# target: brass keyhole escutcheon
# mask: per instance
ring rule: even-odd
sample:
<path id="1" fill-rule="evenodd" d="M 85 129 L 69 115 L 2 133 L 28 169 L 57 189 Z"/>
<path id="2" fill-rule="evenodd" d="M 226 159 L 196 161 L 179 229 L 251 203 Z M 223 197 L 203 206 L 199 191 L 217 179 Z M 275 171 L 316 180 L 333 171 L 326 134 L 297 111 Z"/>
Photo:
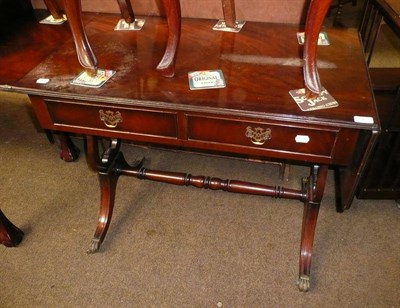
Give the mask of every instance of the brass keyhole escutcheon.
<path id="1" fill-rule="evenodd" d="M 263 145 L 266 141 L 271 139 L 272 137 L 272 133 L 271 129 L 267 128 L 268 129 L 261 128 L 259 127 L 253 128 L 249 125 L 246 129 L 245 136 L 249 138 L 252 143 L 256 145 Z"/>
<path id="2" fill-rule="evenodd" d="M 99 113 L 100 119 L 106 126 L 110 128 L 114 128 L 117 127 L 118 123 L 124 122 L 121 114 L 119 111 L 114 112 L 112 111 L 107 111 L 99 110 Z"/>

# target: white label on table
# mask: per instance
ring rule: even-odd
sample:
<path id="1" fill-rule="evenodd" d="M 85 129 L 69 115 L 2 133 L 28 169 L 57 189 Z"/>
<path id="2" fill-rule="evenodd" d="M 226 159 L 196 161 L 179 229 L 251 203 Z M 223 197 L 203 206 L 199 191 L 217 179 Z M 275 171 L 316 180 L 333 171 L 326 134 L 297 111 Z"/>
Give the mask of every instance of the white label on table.
<path id="1" fill-rule="evenodd" d="M 306 135 L 298 135 L 295 137 L 295 141 L 298 143 L 308 143 L 310 141 L 310 137 Z"/>
<path id="2" fill-rule="evenodd" d="M 36 83 L 39 84 L 46 84 L 51 80 L 47 78 L 40 78 L 36 80 Z"/>
<path id="3" fill-rule="evenodd" d="M 354 116 L 354 122 L 358 123 L 369 124 L 373 124 L 374 122 L 373 118 L 372 117 L 358 116 Z"/>

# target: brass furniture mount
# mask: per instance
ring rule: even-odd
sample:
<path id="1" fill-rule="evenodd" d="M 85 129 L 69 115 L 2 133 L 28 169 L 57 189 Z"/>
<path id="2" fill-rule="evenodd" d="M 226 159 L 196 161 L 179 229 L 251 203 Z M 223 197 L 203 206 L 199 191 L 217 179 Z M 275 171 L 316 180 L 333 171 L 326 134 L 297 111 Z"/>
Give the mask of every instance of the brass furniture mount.
<path id="1" fill-rule="evenodd" d="M 262 145 L 268 140 L 272 139 L 272 132 L 270 128 L 265 129 L 258 127 L 254 128 L 254 129 L 250 126 L 248 126 L 245 133 L 246 137 L 250 138 L 252 143 L 256 145 Z"/>
<path id="2" fill-rule="evenodd" d="M 114 128 L 117 127 L 118 123 L 124 122 L 123 121 L 123 119 L 121 113 L 118 111 L 114 113 L 113 111 L 107 111 L 99 110 L 100 119 L 106 126 L 110 128 Z"/>

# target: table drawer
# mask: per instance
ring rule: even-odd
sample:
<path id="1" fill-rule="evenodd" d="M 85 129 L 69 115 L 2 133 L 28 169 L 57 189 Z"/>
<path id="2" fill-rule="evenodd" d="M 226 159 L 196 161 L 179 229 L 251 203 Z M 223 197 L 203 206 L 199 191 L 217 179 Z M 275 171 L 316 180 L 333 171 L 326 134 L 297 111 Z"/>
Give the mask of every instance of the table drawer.
<path id="1" fill-rule="evenodd" d="M 273 152 L 316 155 L 318 156 L 331 157 L 335 144 L 338 133 L 338 131 L 297 125 L 286 125 L 278 123 L 260 122 L 255 122 L 227 119 L 218 119 L 210 117 L 192 116 L 188 116 L 188 138 L 191 140 L 204 141 L 227 145 L 241 146 L 266 150 Z"/>
<path id="2" fill-rule="evenodd" d="M 154 110 L 126 108 L 124 107 L 115 107 L 104 106 L 100 104 L 93 105 L 85 102 L 79 103 L 75 102 L 71 103 L 64 101 L 45 100 L 46 107 L 54 125 L 59 126 L 77 127 L 84 128 L 88 130 L 115 131 L 123 133 L 148 135 L 166 137 L 177 137 L 176 113 L 163 112 Z"/>

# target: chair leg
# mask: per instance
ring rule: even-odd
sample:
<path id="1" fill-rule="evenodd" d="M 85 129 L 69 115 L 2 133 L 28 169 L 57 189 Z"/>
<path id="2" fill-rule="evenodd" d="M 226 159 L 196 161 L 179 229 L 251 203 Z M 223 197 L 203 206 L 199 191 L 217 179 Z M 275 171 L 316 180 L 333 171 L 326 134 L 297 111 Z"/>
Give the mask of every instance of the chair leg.
<path id="1" fill-rule="evenodd" d="M 305 85 L 306 89 L 306 94 L 309 98 L 317 96 L 321 93 L 322 89 L 317 68 L 316 60 L 317 46 L 318 39 L 320 30 L 332 0 L 311 0 L 310 6 L 308 11 L 305 29 L 305 40 L 303 52 L 304 64 L 303 68 Z"/>
<path id="2" fill-rule="evenodd" d="M 121 12 L 121 14 L 126 23 L 130 24 L 134 22 L 135 20 L 135 16 L 130 0 L 118 0 L 118 4 Z"/>
<path id="3" fill-rule="evenodd" d="M 56 0 L 44 0 L 45 4 L 48 9 L 50 13 L 53 17 L 55 19 L 61 19 L 63 16 L 63 12 L 61 8 Z"/>
<path id="4" fill-rule="evenodd" d="M 168 25 L 168 34 L 167 45 L 162 59 L 156 68 L 166 77 L 173 77 L 175 73 L 175 64 L 177 51 L 179 44 L 180 40 L 181 28 L 181 15 L 180 4 L 179 0 L 163 0 L 163 3 L 166 13 Z"/>
<path id="5" fill-rule="evenodd" d="M 222 0 L 222 4 L 224 17 L 225 24 L 227 27 L 234 28 L 236 24 L 236 20 L 235 1 L 233 0 Z"/>
<path id="6" fill-rule="evenodd" d="M 63 2 L 64 10 L 67 16 L 74 39 L 78 59 L 81 65 L 91 77 L 97 75 L 97 67 L 98 63 L 94 53 L 90 45 L 83 25 L 81 11 L 81 0 L 64 0 Z"/>
<path id="7" fill-rule="evenodd" d="M 50 11 L 56 16 L 61 15 L 63 10 L 67 16 L 73 36 L 78 59 L 79 62 L 86 71 L 89 76 L 94 76 L 97 74 L 98 62 L 86 35 L 82 20 L 81 0 L 63 0 L 61 9 L 56 0 L 45 0 Z M 177 50 L 179 45 L 181 29 L 181 17 L 180 4 L 179 0 L 163 0 L 163 4 L 166 12 L 168 25 L 168 34 L 167 45 L 162 59 L 156 68 L 166 77 L 173 77 L 175 72 L 175 65 Z M 135 21 L 135 17 L 130 0 L 118 0 L 122 16 L 127 23 L 131 23 Z"/>

